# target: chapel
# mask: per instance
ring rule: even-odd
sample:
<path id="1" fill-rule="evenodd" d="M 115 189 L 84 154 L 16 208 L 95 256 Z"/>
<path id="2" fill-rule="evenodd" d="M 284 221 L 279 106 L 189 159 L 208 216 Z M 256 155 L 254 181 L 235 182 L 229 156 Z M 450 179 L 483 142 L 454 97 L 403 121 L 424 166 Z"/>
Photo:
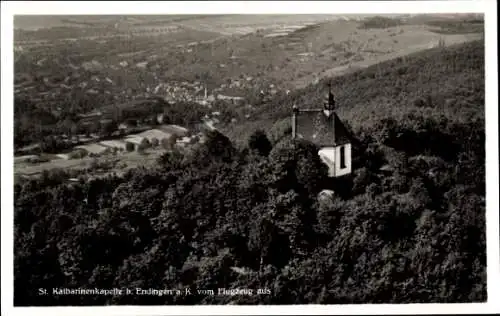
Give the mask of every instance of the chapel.
<path id="1" fill-rule="evenodd" d="M 338 177 L 350 174 L 352 172 L 351 161 L 351 135 L 336 113 L 336 104 L 334 96 L 331 90 L 331 85 L 329 84 L 328 93 L 322 107 L 311 109 L 300 109 L 296 106 L 293 107 L 292 122 L 292 137 L 306 139 L 318 145 L 320 149 L 318 153 L 321 159 L 328 167 L 330 177 Z"/>

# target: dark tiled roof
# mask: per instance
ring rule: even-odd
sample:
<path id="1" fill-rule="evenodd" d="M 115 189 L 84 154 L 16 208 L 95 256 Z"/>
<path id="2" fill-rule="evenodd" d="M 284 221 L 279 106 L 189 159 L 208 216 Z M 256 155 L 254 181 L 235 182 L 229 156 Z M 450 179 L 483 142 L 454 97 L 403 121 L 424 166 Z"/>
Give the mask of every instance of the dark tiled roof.
<path id="1" fill-rule="evenodd" d="M 350 134 L 345 126 L 339 118 L 336 113 L 328 117 L 322 112 L 302 112 L 298 114 L 297 121 L 297 136 L 308 140 L 316 144 L 321 147 L 328 147 L 336 145 L 341 145 L 352 142 Z"/>

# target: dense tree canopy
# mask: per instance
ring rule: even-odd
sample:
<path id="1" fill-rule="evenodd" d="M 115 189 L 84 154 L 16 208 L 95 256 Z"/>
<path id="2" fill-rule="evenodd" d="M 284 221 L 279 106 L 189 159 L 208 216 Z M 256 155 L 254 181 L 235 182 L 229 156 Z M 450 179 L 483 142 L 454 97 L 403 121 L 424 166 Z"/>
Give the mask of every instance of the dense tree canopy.
<path id="1" fill-rule="evenodd" d="M 17 183 L 14 189 L 15 217 L 15 305 L 176 304 L 285 304 L 478 302 L 486 300 L 484 63 L 484 49 L 473 43 L 453 50 L 412 57 L 411 62 L 393 61 L 336 79 L 335 83 L 345 88 L 338 94 L 339 104 L 357 105 L 358 120 L 367 119 L 365 124 L 354 123 L 353 174 L 332 180 L 317 154 L 319 148 L 307 141 L 291 139 L 289 120 L 279 120 L 289 114 L 291 101 L 306 105 L 321 99 L 322 91 L 311 86 L 287 99 L 276 99 L 274 104 L 262 105 L 262 118 L 276 124 L 265 132 L 252 128 L 242 147 L 235 145 L 227 135 L 217 131 L 208 132 L 204 143 L 182 152 L 163 144 L 169 150 L 158 159 L 157 167 L 132 169 L 121 175 L 68 183 L 64 179 L 64 171 L 44 173 L 41 178 Z M 191 289 L 192 295 L 38 295 L 37 288 L 114 288 Z M 267 295 L 218 295 L 218 289 L 268 289 Z M 165 110 L 165 117 L 180 115 L 174 110 Z M 215 291 L 214 295 L 197 293 L 209 289 Z M 262 121 L 254 121 L 262 128 Z"/>
<path id="2" fill-rule="evenodd" d="M 460 126 L 431 120 L 425 137 L 444 138 L 455 152 L 451 157 L 444 151 L 417 153 L 395 145 L 390 135 L 406 136 L 403 122 L 381 121 L 377 129 L 386 130 L 381 137 L 373 133 L 361 135 L 357 153 L 364 165 L 355 169 L 351 179 L 328 180 L 326 168 L 319 160 L 314 144 L 285 137 L 271 148 L 269 155 L 246 149 L 236 149 L 228 138 L 217 132 L 207 134 L 207 142 L 184 154 L 177 151 L 165 154 L 153 169 L 132 169 L 122 177 L 115 176 L 78 183 L 54 182 L 47 178 L 16 184 L 15 193 L 15 305 L 126 304 L 327 303 L 463 302 L 485 300 L 485 254 L 484 144 L 464 144 L 461 134 L 473 130 L 479 139 L 484 139 L 484 126 L 472 122 Z M 55 287 L 189 289 L 213 289 L 216 295 L 112 296 L 75 295 L 69 296 L 39 296 L 34 289 Z M 217 296 L 217 288 L 268 288 L 271 295 Z M 249 139 L 249 146 L 255 149 L 264 148 L 266 134 L 259 132 Z M 328 198 L 317 199 L 318 193 L 326 189 L 334 193 Z M 378 171 L 381 163 L 393 166 L 392 173 Z M 421 118 L 416 117 L 412 124 L 417 124 Z"/>

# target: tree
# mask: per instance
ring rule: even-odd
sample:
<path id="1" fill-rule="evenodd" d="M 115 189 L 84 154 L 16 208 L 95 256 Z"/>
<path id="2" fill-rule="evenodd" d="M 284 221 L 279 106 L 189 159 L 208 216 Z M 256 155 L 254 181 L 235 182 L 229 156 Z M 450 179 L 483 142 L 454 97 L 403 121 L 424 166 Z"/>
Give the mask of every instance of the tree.
<path id="1" fill-rule="evenodd" d="M 321 160 L 318 154 L 318 150 L 316 146 L 310 142 L 303 140 L 299 140 L 285 139 L 275 145 L 268 156 L 272 167 L 272 171 L 269 175 L 271 184 L 281 192 L 285 192 L 292 189 L 297 190 L 300 194 L 305 193 L 308 197 L 313 198 L 321 191 L 328 174 L 328 168 Z"/>
<path id="2" fill-rule="evenodd" d="M 286 261 L 286 257 L 281 255 L 287 253 L 289 249 L 288 240 L 279 235 L 279 229 L 272 220 L 263 214 L 259 214 L 262 209 L 259 207 L 251 212 L 260 215 L 255 217 L 251 223 L 249 223 L 250 229 L 248 243 L 249 250 L 256 254 L 259 259 L 259 270 L 263 269 L 263 264 L 269 263 L 271 264 L 279 262 L 281 266 Z"/>
<path id="3" fill-rule="evenodd" d="M 248 143 L 248 147 L 252 150 L 256 151 L 259 154 L 263 156 L 267 156 L 271 150 L 272 149 L 272 145 L 267 136 L 262 130 L 256 130 L 249 138 Z"/>
<path id="4" fill-rule="evenodd" d="M 158 159 L 158 163 L 163 167 L 170 170 L 175 170 L 179 169 L 182 165 L 183 157 L 184 159 L 183 155 L 176 150 L 166 152 L 162 154 L 161 155 Z"/>
<path id="5" fill-rule="evenodd" d="M 327 170 L 319 158 L 315 144 L 280 136 L 267 132 L 274 145 L 267 157 L 248 147 L 238 150 L 228 137 L 217 132 L 207 135 L 207 143 L 193 145 L 192 150 L 167 152 L 158 159 L 158 166 L 131 168 L 119 176 L 111 175 L 67 183 L 66 178 L 77 176 L 69 172 L 44 172 L 40 178 L 26 179 L 18 176 L 14 189 L 14 296 L 16 305 L 205 304 L 304 304 L 482 302 L 486 300 L 486 272 L 484 119 L 474 120 L 461 116 L 464 111 L 480 117 L 484 100 L 481 84 L 484 56 L 481 44 L 475 43 L 461 48 L 408 58 L 407 69 L 401 73 L 397 61 L 384 62 L 380 67 L 380 78 L 373 80 L 377 67 L 334 79 L 344 104 L 358 104 L 368 111 L 356 123 L 364 125 L 357 133 L 360 142 L 354 174 L 343 178 L 325 179 Z M 37 295 L 33 288 L 177 288 L 271 289 L 271 295 L 115 295 Z M 405 111 L 415 111 L 412 100 L 435 89 L 436 84 L 462 101 L 446 111 L 461 114 L 448 120 L 440 118 L 434 107 L 407 116 Z M 261 106 L 263 113 L 283 124 L 289 123 L 290 107 L 280 104 L 307 104 L 319 101 L 320 91 L 313 85 L 281 102 L 279 98 Z M 21 141 L 51 136 L 57 120 L 47 121 L 35 133 L 29 128 L 40 113 L 27 120 L 20 118 L 22 128 L 16 132 Z M 178 120 L 186 120 L 185 108 L 173 104 L 170 114 Z M 37 106 L 21 103 L 16 111 L 33 112 Z M 414 75 L 416 83 L 409 85 L 397 78 Z M 394 96 L 393 81 L 401 88 Z M 389 163 L 393 170 L 378 170 Z M 369 111 L 374 104 L 381 113 Z M 199 119 L 193 107 L 192 115 L 191 119 Z M 389 105 L 401 104 L 397 111 Z M 147 108 L 143 116 L 155 112 Z M 103 162 L 95 166 L 105 170 Z"/>
<path id="6" fill-rule="evenodd" d="M 173 134 L 168 138 L 166 139 L 167 145 L 167 149 L 174 149 L 178 139 L 179 139 L 179 136 L 177 134 Z"/>
<path id="7" fill-rule="evenodd" d="M 140 152 L 144 152 L 147 149 L 151 147 L 151 144 L 147 138 L 143 138 L 140 143 L 138 147 L 138 151 Z"/>
<path id="8" fill-rule="evenodd" d="M 103 130 L 101 126 L 101 122 L 99 121 L 94 121 L 89 126 L 90 133 L 98 133 L 102 131 Z"/>
<path id="9" fill-rule="evenodd" d="M 135 150 L 135 146 L 134 144 L 130 142 L 126 142 L 126 150 L 127 152 L 131 152 Z"/>
<path id="10" fill-rule="evenodd" d="M 159 140 L 156 138 L 152 138 L 151 141 L 151 146 L 154 148 L 158 147 L 159 144 Z"/>
<path id="11" fill-rule="evenodd" d="M 220 159 L 225 162 L 229 162 L 233 157 L 235 153 L 235 150 L 229 138 L 218 131 L 214 130 L 207 133 L 205 142 L 202 146 L 202 151 L 205 152 L 209 159 Z"/>
<path id="12" fill-rule="evenodd" d="M 352 193 L 355 195 L 364 193 L 367 188 L 369 185 L 374 183 L 375 182 L 375 178 L 373 174 L 366 168 L 362 168 L 360 169 L 355 171 L 355 177 L 353 183 Z"/>
<path id="13" fill-rule="evenodd" d="M 137 125 L 137 120 L 135 119 L 130 118 L 126 120 L 126 124 L 132 127 L 136 127 Z"/>
<path id="14" fill-rule="evenodd" d="M 285 119 L 275 123 L 271 128 L 269 132 L 272 143 L 275 144 L 277 143 L 285 137 L 291 135 L 292 129 L 291 124 L 289 119 Z"/>
<path id="15" fill-rule="evenodd" d="M 104 123 L 101 124 L 101 134 L 104 135 L 109 136 L 118 129 L 118 124 L 116 121 L 112 120 L 111 121 Z"/>

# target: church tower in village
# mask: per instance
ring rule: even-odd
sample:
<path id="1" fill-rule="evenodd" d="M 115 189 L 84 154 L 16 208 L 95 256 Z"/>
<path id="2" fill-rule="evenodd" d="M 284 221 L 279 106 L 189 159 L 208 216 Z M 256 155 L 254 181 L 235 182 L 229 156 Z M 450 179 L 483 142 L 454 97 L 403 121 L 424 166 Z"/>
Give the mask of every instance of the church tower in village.
<path id="1" fill-rule="evenodd" d="M 336 113 L 335 103 L 335 99 L 331 89 L 331 84 L 328 84 L 328 93 L 322 108 L 308 109 L 300 109 L 294 104 L 292 118 L 292 138 L 302 138 L 307 139 L 318 145 L 320 149 L 318 153 L 321 159 L 328 167 L 330 177 L 338 177 L 350 174 L 352 172 L 351 159 L 351 138 L 348 131 Z"/>

